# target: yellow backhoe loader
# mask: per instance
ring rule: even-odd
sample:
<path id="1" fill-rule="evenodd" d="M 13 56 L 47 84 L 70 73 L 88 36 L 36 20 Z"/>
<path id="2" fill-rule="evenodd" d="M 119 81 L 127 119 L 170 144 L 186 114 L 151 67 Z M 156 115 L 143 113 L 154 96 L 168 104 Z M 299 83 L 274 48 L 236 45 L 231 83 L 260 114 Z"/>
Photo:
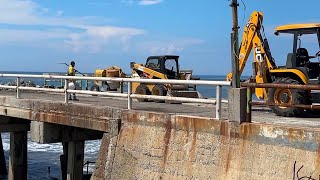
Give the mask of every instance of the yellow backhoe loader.
<path id="1" fill-rule="evenodd" d="M 277 66 L 272 56 L 267 40 L 264 35 L 262 21 L 263 23 L 263 13 L 259 12 L 253 12 L 243 30 L 242 40 L 239 51 L 239 73 L 240 75 L 243 71 L 251 51 L 254 51 L 253 74 L 254 76 L 253 81 L 257 83 L 272 83 L 295 84 L 319 84 L 320 62 L 311 62 L 310 59 L 314 58 L 319 60 L 320 52 L 320 23 L 308 24 L 291 24 L 277 27 L 275 31 L 275 35 L 284 34 L 290 34 L 293 38 L 293 44 L 292 51 L 287 54 L 286 66 Z M 299 104 L 312 104 L 313 100 L 311 93 L 311 91 L 307 91 L 294 89 L 270 88 L 255 88 L 255 93 L 258 99 L 263 99 L 275 104 L 277 106 L 271 106 L 271 108 L 275 114 L 286 117 L 297 116 L 301 115 L 305 110 L 293 106 L 289 107 L 280 106 L 286 104 L 292 105 Z M 309 49 L 317 52 L 314 56 L 310 56 L 304 44 L 314 39 L 314 46 Z M 231 81 L 232 77 L 232 73 L 228 73 L 227 80 Z"/>
<path id="2" fill-rule="evenodd" d="M 184 80 L 197 79 L 192 76 L 192 71 L 179 71 L 179 56 L 169 55 L 163 56 L 152 56 L 148 57 L 145 65 L 136 63 L 131 61 L 132 74 L 132 78 L 160 79 L 169 79 Z M 132 83 L 132 92 L 137 93 L 135 94 L 150 95 L 166 96 L 181 97 L 198 98 L 202 98 L 201 94 L 197 91 L 196 91 L 194 86 L 185 85 L 155 84 L 136 83 Z M 138 101 L 148 101 L 148 99 L 138 99 Z M 153 100 L 156 102 L 164 102 L 159 100 Z"/>

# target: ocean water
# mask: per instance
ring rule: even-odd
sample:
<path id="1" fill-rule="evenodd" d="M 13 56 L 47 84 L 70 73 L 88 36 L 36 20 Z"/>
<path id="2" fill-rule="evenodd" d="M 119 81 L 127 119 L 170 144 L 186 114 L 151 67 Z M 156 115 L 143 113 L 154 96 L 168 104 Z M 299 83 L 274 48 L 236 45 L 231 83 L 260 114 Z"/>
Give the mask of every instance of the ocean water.
<path id="1" fill-rule="evenodd" d="M 61 179 L 60 162 L 59 158 L 62 153 L 62 143 L 46 144 L 39 144 L 31 141 L 29 136 L 28 147 L 28 179 L 50 179 L 53 177 Z M 100 140 L 96 140 L 94 141 L 86 141 L 85 146 L 85 161 L 95 162 L 100 146 Z M 197 86 L 197 90 L 206 98 L 210 98 L 215 97 L 216 91 L 216 86 Z M 5 154 L 7 164 L 8 163 L 10 142 L 10 133 L 2 133 L 2 138 Z M 224 81 L 226 76 L 202 75 L 196 75 L 202 80 L 207 80 Z M 43 86 L 44 84 L 44 79 L 25 78 L 20 81 L 27 81 L 32 80 L 36 85 Z M 6 74 L 44 74 L 41 72 L 0 72 Z M 8 78 L 0 77 L 0 84 L 4 84 L 15 80 L 15 78 Z M 227 99 L 227 91 L 228 87 L 222 87 L 222 98 Z M 60 81 L 54 82 L 48 82 L 48 84 L 53 86 L 58 87 L 62 85 Z M 90 173 L 94 168 L 94 164 L 90 164 L 89 168 Z M 89 90 L 93 83 L 88 81 Z M 85 81 L 82 82 L 82 87 L 85 87 Z M 86 166 L 84 166 L 84 172 L 86 172 Z M 124 91 L 126 91 L 126 87 L 124 87 Z M 0 179 L 7 179 L 6 177 Z"/>

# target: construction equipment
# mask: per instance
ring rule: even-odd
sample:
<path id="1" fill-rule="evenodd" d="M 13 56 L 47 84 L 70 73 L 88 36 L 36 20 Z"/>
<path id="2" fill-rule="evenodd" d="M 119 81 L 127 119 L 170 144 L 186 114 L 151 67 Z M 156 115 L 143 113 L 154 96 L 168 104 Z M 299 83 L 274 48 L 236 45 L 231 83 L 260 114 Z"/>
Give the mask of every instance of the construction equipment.
<path id="1" fill-rule="evenodd" d="M 320 67 L 319 68 L 320 62 L 310 62 L 310 58 L 315 58 L 320 56 L 320 24 L 293 24 L 277 27 L 275 33 L 276 35 L 283 34 L 288 34 L 293 35 L 293 51 L 287 54 L 286 66 L 276 66 L 269 47 L 267 39 L 265 37 L 262 23 L 263 19 L 263 13 L 259 12 L 253 12 L 244 29 L 242 37 L 242 40 L 239 51 L 239 72 L 240 76 L 243 71 L 251 51 L 252 49 L 254 52 L 253 73 L 254 77 L 249 80 L 257 83 L 298 84 L 308 84 L 315 83 L 319 84 L 319 80 L 313 80 L 319 77 Z M 312 104 L 314 101 L 311 91 L 307 91 L 294 89 L 268 88 L 255 88 L 255 93 L 258 99 L 263 99 L 275 104 L 277 106 L 271 106 L 271 108 L 275 114 L 286 117 L 297 116 L 301 115 L 304 111 L 304 109 L 294 107 L 295 104 Z M 310 56 L 306 48 L 302 46 L 303 37 L 307 37 L 306 41 L 310 41 L 312 35 L 316 37 L 317 45 L 319 47 L 312 47 L 313 50 L 318 49 L 314 56 Z M 232 81 L 232 73 L 228 73 L 227 80 Z M 280 106 L 285 104 L 291 106 L 289 107 Z"/>
<path id="2" fill-rule="evenodd" d="M 120 67 L 114 66 L 112 66 L 105 69 L 96 69 L 94 73 L 94 76 L 97 77 L 118 77 L 123 78 L 127 77 Z M 117 91 L 121 84 L 120 82 L 108 81 L 94 81 L 94 85 L 91 87 L 91 91 Z"/>
<path id="3" fill-rule="evenodd" d="M 148 57 L 145 65 L 133 62 L 132 61 L 130 65 L 132 69 L 132 78 L 160 79 L 168 79 L 185 80 L 194 79 L 192 76 L 192 71 L 181 71 L 180 73 L 179 66 L 179 56 L 171 55 L 165 55 L 163 56 L 152 56 Z M 201 94 L 197 91 L 196 91 L 194 86 L 184 85 L 157 84 L 132 83 L 132 91 L 136 94 L 149 95 L 166 96 L 181 97 L 198 98 L 202 98 Z M 148 99 L 137 99 L 143 102 L 148 101 Z M 165 102 L 160 100 L 153 100 L 156 102 Z"/>

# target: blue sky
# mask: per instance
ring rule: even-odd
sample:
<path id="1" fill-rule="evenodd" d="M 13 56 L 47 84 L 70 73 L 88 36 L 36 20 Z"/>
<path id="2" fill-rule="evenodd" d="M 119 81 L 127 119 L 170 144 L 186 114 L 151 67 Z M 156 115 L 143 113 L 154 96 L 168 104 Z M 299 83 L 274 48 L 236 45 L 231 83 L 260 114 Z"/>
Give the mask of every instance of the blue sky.
<path id="1" fill-rule="evenodd" d="M 230 2 L 226 0 L 111 0 L 72 0 L 64 1 L 42 0 L 0 0 L 0 37 L 1 71 L 44 71 L 48 72 L 59 71 L 66 71 L 66 67 L 57 63 L 76 61 L 76 68 L 83 72 L 92 72 L 97 68 L 103 68 L 114 65 L 120 66 L 126 72 L 131 73 L 129 65 L 131 61 L 144 63 L 146 58 L 151 55 L 173 54 L 180 55 L 180 63 L 181 69 L 193 69 L 195 74 L 224 75 L 231 70 L 230 49 L 231 13 Z M 243 0 L 246 9 L 240 0 L 239 19 L 240 31 L 253 11 L 262 11 L 264 15 L 264 25 L 272 53 L 278 65 L 283 65 L 287 54 L 291 49 L 291 39 L 285 36 L 276 37 L 273 33 L 275 26 L 292 23 L 313 22 L 320 22 L 318 11 L 320 0 L 309 0 L 303 4 L 288 0 L 277 1 L 273 0 L 257 0 L 253 1 Z M 243 74 L 251 74 L 250 64 Z"/>

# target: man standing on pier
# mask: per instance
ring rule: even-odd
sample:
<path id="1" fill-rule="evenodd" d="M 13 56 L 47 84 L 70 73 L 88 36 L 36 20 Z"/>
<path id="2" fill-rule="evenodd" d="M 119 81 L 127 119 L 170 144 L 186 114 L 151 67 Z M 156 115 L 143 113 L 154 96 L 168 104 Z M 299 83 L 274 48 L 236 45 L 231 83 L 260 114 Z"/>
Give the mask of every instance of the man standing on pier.
<path id="1" fill-rule="evenodd" d="M 75 68 L 75 62 L 73 61 L 72 60 L 68 68 L 68 76 L 75 76 L 75 74 L 77 70 Z M 76 87 L 76 83 L 75 85 L 76 81 L 74 80 L 69 80 L 68 88 L 73 90 L 77 89 L 74 87 Z M 77 94 L 73 93 L 69 95 L 69 100 L 79 101 L 76 97 L 76 95 Z"/>

